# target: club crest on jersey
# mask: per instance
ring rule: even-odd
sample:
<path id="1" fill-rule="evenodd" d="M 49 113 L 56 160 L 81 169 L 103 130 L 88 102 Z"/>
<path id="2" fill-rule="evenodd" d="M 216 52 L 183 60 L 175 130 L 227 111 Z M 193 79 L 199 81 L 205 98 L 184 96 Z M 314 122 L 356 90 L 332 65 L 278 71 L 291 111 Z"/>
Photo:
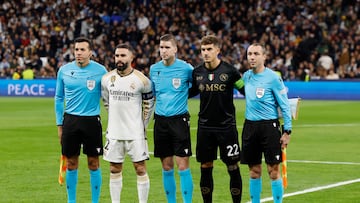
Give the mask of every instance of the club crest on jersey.
<path id="1" fill-rule="evenodd" d="M 181 79 L 179 78 L 173 78 L 172 80 L 172 84 L 175 89 L 178 89 L 180 87 L 181 83 Z"/>
<path id="2" fill-rule="evenodd" d="M 87 87 L 89 90 L 93 90 L 95 87 L 96 81 L 94 80 L 87 80 Z"/>
<path id="3" fill-rule="evenodd" d="M 219 78 L 220 78 L 220 80 L 224 82 L 228 80 L 229 77 L 228 74 L 222 73 L 224 74 L 221 74 Z"/>
<path id="4" fill-rule="evenodd" d="M 113 75 L 113 77 L 112 75 L 110 79 L 111 83 L 111 87 L 114 87 L 114 83 L 116 79 L 116 76 Z"/>
<path id="5" fill-rule="evenodd" d="M 256 94 L 257 98 L 262 98 L 264 96 L 265 90 L 264 88 L 256 88 Z"/>
<path id="6" fill-rule="evenodd" d="M 134 90 L 136 87 L 137 86 L 133 83 L 131 83 L 130 88 L 130 89 Z"/>
<path id="7" fill-rule="evenodd" d="M 214 74 L 208 74 L 208 79 L 211 81 L 215 80 L 214 79 Z"/>

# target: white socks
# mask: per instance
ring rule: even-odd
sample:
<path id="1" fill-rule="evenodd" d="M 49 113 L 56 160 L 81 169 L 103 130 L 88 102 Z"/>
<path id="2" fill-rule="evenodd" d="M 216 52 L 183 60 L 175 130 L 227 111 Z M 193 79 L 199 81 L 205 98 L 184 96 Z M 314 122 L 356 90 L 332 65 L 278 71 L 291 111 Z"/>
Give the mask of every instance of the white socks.
<path id="1" fill-rule="evenodd" d="M 110 182 L 109 186 L 112 203 L 120 203 L 120 198 L 122 187 L 122 172 L 118 173 L 110 173 Z"/>
<path id="2" fill-rule="evenodd" d="M 121 192 L 122 188 L 122 172 L 118 173 L 110 173 L 110 192 L 112 203 L 120 203 Z M 150 185 L 150 181 L 149 176 L 146 174 L 142 176 L 137 176 L 137 186 L 139 203 L 147 203 L 149 193 Z"/>
<path id="3" fill-rule="evenodd" d="M 148 176 L 146 172 L 146 174 L 142 176 L 137 176 L 137 183 L 138 195 L 139 203 L 147 203 L 148 197 L 150 186 L 150 181 Z"/>

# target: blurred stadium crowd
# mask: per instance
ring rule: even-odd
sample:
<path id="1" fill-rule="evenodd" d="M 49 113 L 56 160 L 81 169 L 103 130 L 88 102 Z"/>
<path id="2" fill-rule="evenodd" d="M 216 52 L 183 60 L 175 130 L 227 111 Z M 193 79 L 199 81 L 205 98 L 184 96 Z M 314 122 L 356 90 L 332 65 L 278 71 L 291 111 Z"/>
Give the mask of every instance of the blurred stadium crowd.
<path id="1" fill-rule="evenodd" d="M 113 50 L 118 43 L 127 42 L 132 44 L 138 53 L 133 66 L 147 74 L 151 64 L 159 60 L 158 45 L 159 37 L 166 33 L 173 33 L 179 41 L 178 57 L 196 66 L 201 63 L 199 42 L 202 36 L 209 34 L 217 35 L 223 40 L 222 59 L 231 63 L 242 72 L 248 69 L 245 49 L 254 41 L 266 43 L 268 54 L 267 66 L 281 73 L 284 80 L 304 80 L 331 79 L 360 78 L 360 0 L 226 0 L 222 1 L 194 0 L 175 1 L 171 0 L 107 0 L 18 0 L 16 1 L 1 1 L 0 12 L 0 77 L 19 79 L 25 70 L 32 70 L 37 78 L 54 78 L 60 66 L 74 59 L 72 40 L 79 36 L 89 37 L 95 44 L 93 59 L 103 64 L 110 70 L 113 66 Z"/>

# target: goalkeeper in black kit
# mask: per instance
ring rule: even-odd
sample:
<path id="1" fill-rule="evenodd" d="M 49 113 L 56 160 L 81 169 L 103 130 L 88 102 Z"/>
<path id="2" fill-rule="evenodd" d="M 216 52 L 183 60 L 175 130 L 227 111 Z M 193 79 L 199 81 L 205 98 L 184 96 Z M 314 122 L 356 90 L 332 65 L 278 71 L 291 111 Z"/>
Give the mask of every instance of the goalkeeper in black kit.
<path id="1" fill-rule="evenodd" d="M 214 187 L 213 178 L 213 161 L 217 159 L 217 149 L 219 148 L 221 161 L 226 164 L 228 173 L 230 177 L 230 183 L 229 187 L 233 203 L 241 203 L 242 191 L 242 179 L 240 173 L 239 162 L 241 154 L 236 123 L 235 109 L 233 101 L 234 87 L 243 94 L 244 87 L 240 72 L 233 66 L 219 58 L 221 47 L 221 40 L 213 35 L 209 35 L 202 38 L 201 43 L 201 53 L 204 63 L 193 70 L 193 85 L 190 92 L 190 96 L 194 96 L 200 93 L 200 110 L 198 114 L 198 123 L 196 153 L 197 161 L 201 163 L 201 175 L 200 184 L 203 202 L 207 203 L 212 202 L 212 195 Z"/>

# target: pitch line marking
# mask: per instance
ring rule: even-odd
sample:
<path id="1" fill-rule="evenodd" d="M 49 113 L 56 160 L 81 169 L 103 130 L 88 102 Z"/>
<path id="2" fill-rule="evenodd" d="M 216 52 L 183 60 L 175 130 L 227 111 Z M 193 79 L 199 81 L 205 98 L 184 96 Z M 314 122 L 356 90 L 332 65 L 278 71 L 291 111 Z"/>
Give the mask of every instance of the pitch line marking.
<path id="1" fill-rule="evenodd" d="M 291 193 L 285 193 L 283 197 L 284 198 L 288 197 L 293 196 L 314 192 L 327 189 L 341 186 L 351 184 L 358 182 L 360 182 L 360 178 L 358 179 L 357 179 L 346 181 L 336 183 L 328 185 L 311 188 L 300 191 L 295 192 Z M 288 160 L 288 162 L 307 163 L 327 164 L 336 164 L 355 165 L 360 165 L 360 163 L 350 162 L 337 162 L 319 161 L 315 161 L 297 160 Z M 273 197 L 269 197 L 267 198 L 261 199 L 261 202 L 273 201 Z M 153 155 L 153 152 L 150 152 L 148 153 Z M 192 157 L 195 157 L 195 155 L 192 155 Z M 246 202 L 249 203 L 251 203 L 251 201 Z"/>
<path id="2" fill-rule="evenodd" d="M 283 198 L 299 195 L 318 191 L 327 189 L 341 186 L 355 183 L 360 182 L 360 179 L 355 179 L 353 180 L 345 181 L 332 184 L 328 185 L 311 188 L 291 193 L 284 194 Z M 297 160 L 288 160 L 288 162 L 301 163 L 308 163 L 329 164 L 333 164 L 354 165 L 360 165 L 360 163 L 348 162 L 337 162 L 321 161 L 317 161 Z M 358 123 L 346 123 L 344 124 L 310 124 L 296 125 L 296 127 L 320 127 L 327 126 L 325 127 L 338 126 L 357 126 L 360 124 Z M 267 198 L 261 199 L 261 202 L 266 202 L 271 201 L 273 200 L 272 196 Z M 197 130 L 197 127 L 191 127 L 191 130 Z M 237 126 L 237 128 L 242 129 L 242 126 Z M 148 129 L 149 131 L 153 131 L 153 129 Z M 154 152 L 150 152 L 151 155 Z M 247 203 L 251 203 L 249 200 Z M 194 155 L 191 157 L 195 157 Z"/>
<path id="3" fill-rule="evenodd" d="M 360 182 L 360 178 L 358 179 L 357 179 L 346 181 L 336 183 L 328 185 L 316 187 L 311 188 L 300 191 L 294 192 L 292 193 L 284 194 L 283 198 L 294 196 L 318 191 L 332 188 L 342 186 L 351 184 L 355 183 Z M 268 197 L 268 198 L 261 199 L 260 203 L 261 202 L 265 202 L 272 201 L 273 199 L 272 197 Z M 252 202 L 247 202 L 250 203 Z"/>
<path id="4" fill-rule="evenodd" d="M 287 160 L 288 162 L 299 163 L 307 163 L 322 164 L 326 164 L 341 165 L 360 165 L 360 163 L 354 162 L 339 162 L 323 161 L 317 161 L 301 160 Z"/>
<path id="5" fill-rule="evenodd" d="M 344 126 L 346 127 L 359 126 L 360 124 L 360 123 L 334 123 L 332 124 L 305 124 L 295 125 L 295 127 L 301 127 L 299 128 L 306 127 L 340 127 Z"/>

